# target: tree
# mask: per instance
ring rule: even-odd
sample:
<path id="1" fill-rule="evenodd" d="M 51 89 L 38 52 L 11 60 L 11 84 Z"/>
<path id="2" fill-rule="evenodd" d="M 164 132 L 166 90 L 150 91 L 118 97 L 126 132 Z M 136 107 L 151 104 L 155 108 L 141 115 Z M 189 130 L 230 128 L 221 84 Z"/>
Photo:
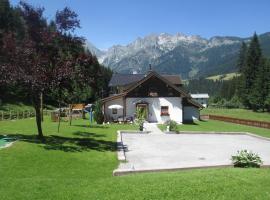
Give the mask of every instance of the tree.
<path id="1" fill-rule="evenodd" d="M 97 124 L 102 124 L 104 121 L 104 117 L 102 109 L 102 104 L 100 100 L 97 100 L 95 104 L 94 112 L 93 114 L 94 120 L 95 120 Z"/>
<path id="2" fill-rule="evenodd" d="M 247 49 L 247 46 L 245 42 L 242 42 L 242 45 L 240 49 L 237 62 L 237 66 L 239 73 L 242 73 L 246 66 Z"/>
<path id="3" fill-rule="evenodd" d="M 252 87 L 252 90 L 250 98 L 250 103 L 253 110 L 256 111 L 260 109 L 261 109 L 264 111 L 266 109 L 266 105 L 265 104 L 267 100 L 267 96 L 269 93 L 267 83 L 269 79 L 269 74 L 267 68 L 268 68 L 267 63 L 265 59 L 262 59 L 260 64 L 258 72 L 256 73 L 256 77 L 254 83 Z"/>
<path id="4" fill-rule="evenodd" d="M 256 74 L 258 73 L 262 58 L 262 54 L 258 38 L 256 33 L 255 33 L 250 43 L 249 47 L 247 51 L 246 65 L 243 70 L 242 68 L 243 87 L 242 94 L 241 94 L 243 105 L 249 108 L 251 108 L 256 109 L 252 103 L 250 101 L 251 98 L 255 98 L 252 96 L 252 92 L 256 79 Z"/>
<path id="5" fill-rule="evenodd" d="M 20 3 L 21 14 L 27 27 L 26 35 L 24 39 L 18 42 L 13 32 L 7 33 L 3 38 L 3 44 L 2 52 L 7 60 L 0 65 L 1 81 L 10 84 L 16 83 L 21 85 L 26 88 L 32 98 L 32 102 L 36 112 L 36 122 L 38 130 L 38 136 L 42 138 L 43 136 L 41 124 L 40 101 L 40 94 L 48 92 L 53 89 L 58 88 L 60 92 L 62 88 L 69 88 L 70 78 L 75 70 L 76 63 L 78 54 L 72 53 L 69 50 L 74 46 L 82 45 L 82 40 L 71 35 L 62 33 L 64 30 L 59 30 L 53 31 L 49 29 L 46 21 L 43 15 L 44 8 L 35 8 L 28 4 L 23 2 Z M 78 24 L 72 25 L 72 21 L 71 19 L 69 28 L 73 29 Z M 70 17 L 66 14 L 64 19 L 70 19 Z M 61 21 L 60 19 L 56 22 L 60 25 Z M 66 24 L 67 20 L 63 20 Z"/>

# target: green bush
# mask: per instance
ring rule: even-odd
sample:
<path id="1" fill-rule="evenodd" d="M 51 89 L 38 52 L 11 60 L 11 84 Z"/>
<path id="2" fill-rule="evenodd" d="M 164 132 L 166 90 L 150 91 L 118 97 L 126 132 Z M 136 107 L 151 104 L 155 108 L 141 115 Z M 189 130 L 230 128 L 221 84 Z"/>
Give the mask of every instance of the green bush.
<path id="1" fill-rule="evenodd" d="M 232 156 L 232 161 L 235 167 L 247 168 L 251 168 L 251 167 L 255 168 L 259 168 L 262 163 L 263 163 L 261 159 L 258 154 L 251 152 L 253 151 L 248 152 L 247 150 L 240 150 L 242 151 L 238 151 L 236 156 Z"/>
<path id="2" fill-rule="evenodd" d="M 166 123 L 167 126 L 169 126 L 169 131 L 173 131 L 178 132 L 177 122 L 176 122 L 172 120 L 168 120 Z"/>
<path id="3" fill-rule="evenodd" d="M 100 100 L 97 100 L 95 106 L 93 114 L 94 120 L 95 120 L 97 124 L 102 124 L 104 121 L 104 116 L 102 110 L 102 104 Z"/>
<path id="4" fill-rule="evenodd" d="M 139 126 L 139 130 L 142 131 L 143 131 L 143 128 L 144 122 L 146 118 L 146 110 L 141 108 L 137 108 L 136 113 L 136 122 Z"/>

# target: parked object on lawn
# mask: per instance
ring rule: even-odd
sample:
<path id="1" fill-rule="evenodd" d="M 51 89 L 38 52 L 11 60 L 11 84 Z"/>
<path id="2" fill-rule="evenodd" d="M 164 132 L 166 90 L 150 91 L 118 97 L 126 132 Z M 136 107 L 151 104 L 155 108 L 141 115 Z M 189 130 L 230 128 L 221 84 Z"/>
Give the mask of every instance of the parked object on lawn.
<path id="1" fill-rule="evenodd" d="M 84 112 L 89 113 L 89 117 L 90 125 L 93 121 L 93 118 L 94 104 L 87 104 L 85 107 Z"/>

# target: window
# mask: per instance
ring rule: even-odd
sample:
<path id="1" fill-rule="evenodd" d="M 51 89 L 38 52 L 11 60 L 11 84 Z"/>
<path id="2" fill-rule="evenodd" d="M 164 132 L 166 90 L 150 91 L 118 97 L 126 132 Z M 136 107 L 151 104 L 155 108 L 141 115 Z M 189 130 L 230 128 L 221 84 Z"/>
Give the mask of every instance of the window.
<path id="1" fill-rule="evenodd" d="M 149 96 L 155 97 L 159 96 L 158 95 L 156 88 L 152 87 L 150 87 L 149 90 Z"/>
<path id="2" fill-rule="evenodd" d="M 169 116 L 169 107 L 167 106 L 161 106 L 161 116 Z"/>
<path id="3" fill-rule="evenodd" d="M 112 114 L 117 114 L 117 109 L 113 108 L 115 109 L 112 109 Z"/>

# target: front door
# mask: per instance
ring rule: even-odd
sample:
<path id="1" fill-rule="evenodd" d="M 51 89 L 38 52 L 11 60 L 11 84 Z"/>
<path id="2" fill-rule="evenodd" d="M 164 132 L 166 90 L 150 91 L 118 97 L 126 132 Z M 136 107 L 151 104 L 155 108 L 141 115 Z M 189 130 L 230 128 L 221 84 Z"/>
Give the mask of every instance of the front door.
<path id="1" fill-rule="evenodd" d="M 148 105 L 146 104 L 137 104 L 136 108 L 137 112 L 137 118 L 139 114 L 141 116 L 147 121 L 148 119 Z"/>

